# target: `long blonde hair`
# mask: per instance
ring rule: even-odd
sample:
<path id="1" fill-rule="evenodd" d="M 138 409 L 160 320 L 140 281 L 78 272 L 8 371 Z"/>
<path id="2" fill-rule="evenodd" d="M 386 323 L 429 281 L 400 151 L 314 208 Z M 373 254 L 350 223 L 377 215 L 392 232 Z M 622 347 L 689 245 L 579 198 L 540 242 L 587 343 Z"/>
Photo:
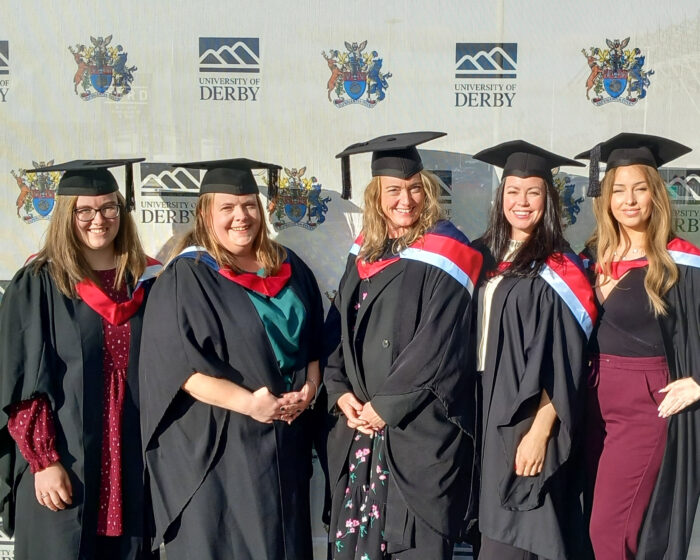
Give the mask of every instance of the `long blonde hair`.
<path id="1" fill-rule="evenodd" d="M 373 262 L 380 258 L 386 249 L 386 242 L 389 238 L 389 230 L 386 217 L 381 207 L 381 182 L 380 177 L 374 177 L 367 186 L 364 193 L 363 228 L 362 227 L 363 239 L 359 257 L 368 262 Z M 420 175 L 426 197 L 423 208 L 418 220 L 411 227 L 407 233 L 393 241 L 392 251 L 397 252 L 404 248 L 409 246 L 422 237 L 428 229 L 445 216 L 439 202 L 440 187 L 438 178 L 432 173 L 427 171 L 421 171 Z"/>
<path id="2" fill-rule="evenodd" d="M 214 258 L 219 266 L 228 268 L 239 273 L 243 272 L 236 261 L 236 257 L 221 245 L 215 234 L 211 214 L 215 193 L 206 193 L 199 197 L 195 212 L 195 225 L 176 245 L 171 254 L 169 260 L 178 255 L 184 248 L 194 245 L 204 247 Z M 262 266 L 266 276 L 277 274 L 286 257 L 286 252 L 283 246 L 271 239 L 268 234 L 264 209 L 259 195 L 256 195 L 256 202 L 261 221 L 260 227 L 253 243 L 253 250 L 257 260 Z"/>
<path id="3" fill-rule="evenodd" d="M 649 263 L 644 285 L 655 316 L 666 315 L 666 304 L 662 297 L 677 283 L 679 272 L 667 249 L 667 244 L 674 236 L 672 222 L 671 205 L 665 182 L 656 169 L 646 165 L 638 165 L 644 175 L 651 194 L 652 210 L 646 231 L 644 249 Z M 594 200 L 593 207 L 597 223 L 596 230 L 586 245 L 595 247 L 596 259 L 605 278 L 610 278 L 613 254 L 622 241 L 627 251 L 630 246 L 630 240 L 620 227 L 611 210 L 612 191 L 615 178 L 616 168 L 607 171 L 601 184 L 601 195 Z"/>
<path id="4" fill-rule="evenodd" d="M 73 214 L 78 196 L 56 196 L 53 214 L 46 232 L 44 245 L 37 254 L 31 265 L 36 273 L 44 265 L 48 266 L 49 272 L 59 291 L 68 297 L 77 298 L 75 285 L 87 277 L 97 285 L 101 284 L 99 278 L 89 265 L 82 252 L 83 245 L 76 233 Z M 146 268 L 146 256 L 139 239 L 135 222 L 130 214 L 124 211 L 126 199 L 117 191 L 117 202 L 120 207 L 120 226 L 114 242 L 114 249 L 116 265 L 115 289 L 121 289 L 123 283 L 128 282 L 133 288 Z"/>

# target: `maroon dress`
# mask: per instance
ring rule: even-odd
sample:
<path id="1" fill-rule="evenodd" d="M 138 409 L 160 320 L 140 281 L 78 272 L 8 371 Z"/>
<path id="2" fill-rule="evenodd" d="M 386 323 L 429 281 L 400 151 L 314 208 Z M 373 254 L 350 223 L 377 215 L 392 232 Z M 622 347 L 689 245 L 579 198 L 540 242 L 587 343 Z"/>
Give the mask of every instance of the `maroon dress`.
<path id="1" fill-rule="evenodd" d="M 113 325 L 103 318 L 102 325 L 104 334 L 103 341 L 104 401 L 106 405 L 103 411 L 99 507 L 97 523 L 97 534 L 104 536 L 120 536 L 123 531 L 122 504 L 122 479 L 121 464 L 122 422 L 130 339 L 130 325 L 128 321 L 120 325 Z M 46 395 L 39 396 L 12 405 L 8 422 L 8 429 L 23 456 L 27 461 L 32 474 L 42 470 L 60 458 L 56 450 L 54 418 Z M 97 272 L 104 293 L 117 304 L 129 300 L 125 284 L 118 291 L 113 288 L 116 269 Z"/>

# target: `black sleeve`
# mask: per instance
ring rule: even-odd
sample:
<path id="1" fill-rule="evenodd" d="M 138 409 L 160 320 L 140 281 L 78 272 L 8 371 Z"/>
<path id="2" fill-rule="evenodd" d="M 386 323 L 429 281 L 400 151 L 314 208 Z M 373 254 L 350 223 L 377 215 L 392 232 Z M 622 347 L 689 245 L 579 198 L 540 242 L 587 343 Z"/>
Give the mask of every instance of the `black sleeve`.
<path id="1" fill-rule="evenodd" d="M 405 302 L 403 313 L 413 315 L 412 310 L 416 308 L 415 317 L 400 317 L 401 325 L 414 324 L 410 338 L 402 344 L 400 353 L 394 361 L 389 375 L 381 388 L 372 399 L 372 405 L 385 422 L 391 426 L 397 426 L 411 412 L 421 405 L 431 394 L 444 404 L 448 415 L 457 414 L 456 405 L 460 407 L 465 378 L 469 374 L 467 366 L 467 350 L 471 327 L 470 307 L 471 299 L 469 292 L 448 274 L 433 267 L 427 267 L 424 286 L 415 290 L 406 288 L 406 293 L 415 294 L 414 300 Z M 413 266 L 407 266 L 404 274 L 410 280 L 417 276 L 414 268 L 426 266 L 416 262 Z"/>
<path id="2" fill-rule="evenodd" d="M 550 287 L 544 286 L 537 298 L 521 306 L 519 310 L 522 332 L 526 333 L 524 340 L 525 371 L 517 373 L 520 381 L 516 396 L 512 403 L 504 403 L 502 420 L 497 427 L 503 445 L 507 476 L 498 484 L 503 506 L 517 510 L 528 510 L 540 506 L 547 482 L 562 466 L 570 456 L 575 435 L 578 431 L 580 421 L 586 335 L 563 300 Z M 558 419 L 548 443 L 543 471 L 538 477 L 522 477 L 516 475 L 512 466 L 519 443 L 532 424 L 543 390 L 547 393 L 556 411 Z M 509 361 L 507 356 L 501 358 L 502 363 Z M 506 331 L 504 337 L 510 336 Z"/>
<path id="3" fill-rule="evenodd" d="M 17 273 L 7 288 L 0 304 L 0 504 L 5 530 L 11 535 L 14 529 L 12 515 L 12 490 L 14 483 L 15 462 L 21 459 L 7 428 L 9 407 L 14 403 L 34 397 L 41 393 L 48 393 L 46 384 L 50 383 L 51 361 L 50 339 L 47 335 L 49 324 L 47 301 L 50 296 L 41 276 L 36 274 L 29 268 L 24 268 Z"/>
<path id="4" fill-rule="evenodd" d="M 328 398 L 327 406 L 330 411 L 334 410 L 338 399 L 342 394 L 354 391 L 345 370 L 343 351 L 342 329 L 340 308 L 341 310 L 343 303 L 341 294 L 347 277 L 349 268 L 354 262 L 354 257 L 350 257 L 348 261 L 346 272 L 341 279 L 339 287 L 326 319 L 324 327 L 324 353 L 326 357 L 326 365 L 324 371 L 324 382 Z"/>

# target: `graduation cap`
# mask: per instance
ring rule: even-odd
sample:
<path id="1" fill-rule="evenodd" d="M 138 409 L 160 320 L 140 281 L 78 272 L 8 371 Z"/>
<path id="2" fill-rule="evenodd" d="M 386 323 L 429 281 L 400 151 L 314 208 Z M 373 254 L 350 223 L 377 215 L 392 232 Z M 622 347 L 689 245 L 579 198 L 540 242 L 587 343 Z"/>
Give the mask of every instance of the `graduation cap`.
<path id="1" fill-rule="evenodd" d="M 378 137 L 368 141 L 350 145 L 335 157 L 341 158 L 342 180 L 342 199 L 349 199 L 351 195 L 351 182 L 349 156 L 355 154 L 373 152 L 371 168 L 373 177 L 382 176 L 388 176 L 403 179 L 407 179 L 424 169 L 416 146 L 429 141 L 447 135 L 443 132 L 420 131 L 407 133 L 392 134 Z"/>
<path id="2" fill-rule="evenodd" d="M 515 140 L 502 143 L 490 148 L 484 149 L 473 156 L 474 159 L 499 167 L 503 168 L 502 178 L 509 176 L 515 176 L 523 178 L 532 176 L 541 177 L 549 183 L 553 183 L 552 169 L 565 165 L 584 167 L 582 163 L 550 152 L 523 140 Z"/>
<path id="3" fill-rule="evenodd" d="M 237 158 L 229 159 L 182 163 L 173 165 L 186 168 L 207 170 L 200 184 L 200 195 L 208 193 L 223 193 L 236 195 L 259 194 L 258 186 L 251 169 L 268 169 L 268 198 L 273 199 L 277 196 L 279 173 L 281 166 L 252 160 L 245 158 Z"/>
<path id="4" fill-rule="evenodd" d="M 113 175 L 108 169 L 112 167 L 125 166 L 126 212 L 131 211 L 135 206 L 133 190 L 133 163 L 143 162 L 146 158 L 132 158 L 130 159 L 74 160 L 50 166 L 26 170 L 27 173 L 33 173 L 59 171 L 64 172 L 59 182 L 56 193 L 57 195 L 88 196 L 97 196 L 119 191 L 118 183 Z"/>
<path id="5" fill-rule="evenodd" d="M 578 154 L 575 158 L 584 159 L 590 159 L 589 187 L 586 196 L 595 197 L 600 196 L 601 192 L 599 178 L 599 162 L 607 162 L 606 171 L 617 167 L 640 164 L 657 168 L 691 151 L 689 147 L 669 139 L 658 136 L 634 133 L 620 133 L 612 138 L 597 145 L 593 148 Z"/>

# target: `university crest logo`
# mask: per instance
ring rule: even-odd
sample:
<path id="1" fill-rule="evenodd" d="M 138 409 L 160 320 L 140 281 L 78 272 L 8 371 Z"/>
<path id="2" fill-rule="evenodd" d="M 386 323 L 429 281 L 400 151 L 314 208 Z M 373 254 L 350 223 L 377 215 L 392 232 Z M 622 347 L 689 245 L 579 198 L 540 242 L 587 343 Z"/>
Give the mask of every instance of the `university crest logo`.
<path id="1" fill-rule="evenodd" d="M 107 97 L 113 101 L 119 101 L 131 91 L 131 87 L 137 67 L 127 65 L 128 54 L 121 45 L 110 46 L 112 35 L 105 37 L 90 37 L 92 46 L 77 44 L 73 47 L 68 47 L 78 67 L 74 77 L 74 92 L 87 102 L 97 97 Z M 83 92 L 78 92 L 79 85 Z"/>
<path id="2" fill-rule="evenodd" d="M 555 174 L 554 179 L 554 186 L 558 190 L 563 226 L 567 227 L 576 223 L 577 217 L 581 210 L 580 205 L 584 202 L 584 197 L 575 197 L 575 191 L 576 185 L 569 176 Z"/>
<path id="3" fill-rule="evenodd" d="M 331 75 L 327 84 L 328 100 L 339 108 L 352 104 L 360 104 L 371 109 L 385 99 L 389 84 L 388 80 L 393 76 L 390 72 L 382 72 L 383 60 L 375 50 L 370 53 L 363 52 L 368 44 L 366 40 L 359 43 L 355 42 L 351 43 L 345 42 L 346 51 L 330 50 L 328 54 L 324 51 L 321 53 L 328 65 Z"/>
<path id="4" fill-rule="evenodd" d="M 20 192 L 16 201 L 17 215 L 23 222 L 30 224 L 40 220 L 49 219 L 55 200 L 55 193 L 61 176 L 61 172 L 28 173 L 20 168 L 17 172 L 12 169 L 11 173 L 15 180 Z M 32 161 L 33 169 L 53 165 L 54 161 L 44 162 Z"/>
<path id="5" fill-rule="evenodd" d="M 306 166 L 300 168 L 284 169 L 286 177 L 281 178 L 277 196 L 268 202 L 268 208 L 275 230 L 280 231 L 289 227 L 298 226 L 311 231 L 326 220 L 325 215 L 328 210 L 328 203 L 332 200 L 330 196 L 324 196 L 321 183 L 315 177 L 305 178 Z"/>
<path id="6" fill-rule="evenodd" d="M 644 70 L 645 57 L 639 48 L 625 50 L 629 43 L 630 37 L 623 40 L 614 40 L 606 39 L 607 48 L 591 47 L 589 51 L 582 49 L 582 53 L 586 58 L 591 71 L 586 82 L 586 98 L 591 100 L 594 105 L 599 106 L 612 102 L 620 102 L 626 105 L 634 105 L 641 99 L 645 98 L 654 70 Z M 592 89 L 595 97 L 589 97 Z"/>

